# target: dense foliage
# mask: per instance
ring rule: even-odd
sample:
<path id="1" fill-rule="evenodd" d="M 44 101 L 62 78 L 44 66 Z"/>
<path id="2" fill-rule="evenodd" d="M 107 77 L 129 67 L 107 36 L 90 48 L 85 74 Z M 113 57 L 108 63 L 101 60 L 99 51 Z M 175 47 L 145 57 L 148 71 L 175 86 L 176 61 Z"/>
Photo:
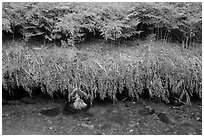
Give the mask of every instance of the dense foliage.
<path id="1" fill-rule="evenodd" d="M 12 94 L 17 88 L 21 88 L 28 92 L 32 95 L 35 88 L 39 88 L 44 93 L 53 96 L 56 92 L 65 96 L 70 100 L 75 98 L 76 100 L 81 98 L 89 100 L 91 102 L 97 97 L 103 99 L 107 97 L 117 101 L 117 94 L 125 91 L 130 97 L 138 99 L 143 92 L 148 92 L 151 98 L 158 98 L 169 103 L 169 97 L 173 97 L 190 105 L 190 97 L 197 96 L 202 98 L 202 55 L 198 54 L 193 54 L 188 48 L 193 42 L 202 42 L 202 7 L 201 3 L 133 3 L 47 3 L 13 3 L 15 2 L 7 3 L 4 2 L 2 8 L 2 25 L 3 31 L 13 35 L 14 38 L 16 34 L 20 32 L 26 42 L 15 45 L 15 43 L 11 43 L 9 47 L 3 47 L 2 55 L 2 68 L 3 94 Z M 58 47 L 36 50 L 24 45 L 34 36 L 39 36 L 48 41 L 54 42 L 59 42 L 62 47 Z M 90 51 L 80 50 L 75 47 L 78 42 L 87 41 L 91 37 L 97 37 L 105 39 L 106 43 L 95 42 Z M 148 43 L 140 45 L 134 43 L 134 47 L 128 47 L 128 40 L 135 38 L 146 38 Z M 126 41 L 126 48 L 118 47 L 115 50 L 113 43 L 120 43 Z M 176 46 L 174 47 L 167 41 L 181 42 L 184 48 Z M 165 41 L 163 42 L 151 41 L 157 39 Z M 72 45 L 74 46 L 65 48 L 62 46 L 68 46 Z"/>
<path id="2" fill-rule="evenodd" d="M 184 3 L 180 2 L 176 3 L 124 3 L 51 3 L 10 3 L 3 3 L 2 16 L 3 16 L 2 20 L 3 30 L 5 31 L 14 33 L 14 29 L 22 33 L 22 34 L 27 42 L 31 36 L 41 35 L 46 39 L 53 41 L 63 40 L 69 45 L 73 45 L 77 42 L 83 41 L 90 36 L 98 36 L 98 35 L 108 41 L 112 41 L 116 42 L 134 37 L 145 37 L 150 33 L 154 33 L 157 39 L 165 39 L 166 41 L 173 40 L 182 43 L 185 48 L 192 42 L 202 42 L 202 3 Z"/>
<path id="3" fill-rule="evenodd" d="M 173 47 L 159 43 L 151 44 L 139 47 L 119 48 L 113 49 L 108 45 L 103 44 L 103 45 L 98 44 L 90 45 L 91 50 L 85 50 L 81 51 L 71 48 L 55 48 L 38 50 L 34 50 L 27 47 L 19 47 L 19 46 L 3 49 L 3 62 L 2 67 L 3 79 L 2 77 L 4 93 L 3 94 L 13 93 L 15 89 L 20 87 L 28 92 L 32 95 L 35 94 L 33 89 L 40 87 L 42 92 L 51 96 L 55 94 L 62 94 L 70 100 L 77 94 L 82 98 L 92 101 L 99 96 L 102 100 L 107 97 L 117 101 L 117 94 L 119 93 L 126 92 L 129 97 L 136 98 L 138 99 L 143 92 L 148 92 L 151 98 L 158 98 L 167 102 L 169 101 L 169 97 L 174 97 L 189 104 L 191 97 L 196 96 L 202 97 L 202 56 L 192 54 L 191 51 L 183 51 L 178 47 Z"/>

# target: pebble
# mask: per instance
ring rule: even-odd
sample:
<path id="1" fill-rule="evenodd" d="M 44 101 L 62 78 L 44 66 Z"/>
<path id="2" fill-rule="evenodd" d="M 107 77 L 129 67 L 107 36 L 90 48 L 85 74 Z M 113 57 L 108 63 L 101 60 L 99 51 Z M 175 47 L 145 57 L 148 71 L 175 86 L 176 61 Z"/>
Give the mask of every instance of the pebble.
<path id="1" fill-rule="evenodd" d="M 135 131 L 131 129 L 130 132 L 131 132 Z"/>
<path id="2" fill-rule="evenodd" d="M 94 127 L 94 125 L 90 125 L 83 123 L 81 125 L 82 127 L 86 127 L 90 129 L 93 129 Z"/>
<path id="3" fill-rule="evenodd" d="M 196 120 L 202 122 L 202 119 L 200 117 L 196 117 Z"/>

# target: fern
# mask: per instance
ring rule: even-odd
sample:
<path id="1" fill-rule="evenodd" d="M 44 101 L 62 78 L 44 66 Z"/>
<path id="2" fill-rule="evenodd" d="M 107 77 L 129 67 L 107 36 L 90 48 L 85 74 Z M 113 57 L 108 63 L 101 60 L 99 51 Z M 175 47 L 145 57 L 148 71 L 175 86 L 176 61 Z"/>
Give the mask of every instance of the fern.
<path id="1" fill-rule="evenodd" d="M 125 3 L 86 3 L 28 3 L 3 3 L 2 11 L 3 19 L 2 21 L 3 29 L 8 32 L 13 32 L 16 26 L 21 26 L 26 31 L 30 33 L 30 37 L 33 37 L 37 35 L 42 35 L 46 39 L 51 41 L 62 40 L 68 43 L 68 40 L 74 43 L 84 41 L 89 32 L 95 34 L 95 32 L 99 31 L 104 39 L 107 40 L 118 41 L 116 40 L 126 39 L 139 34 L 142 32 L 148 34 L 149 29 L 156 30 L 157 38 L 161 38 L 167 40 L 178 35 L 178 40 L 183 42 L 184 47 L 189 47 L 188 44 L 195 42 L 201 42 L 202 27 L 202 8 L 201 3 Z M 145 29 L 141 27 L 145 25 Z M 24 36 L 27 36 L 25 32 Z"/>

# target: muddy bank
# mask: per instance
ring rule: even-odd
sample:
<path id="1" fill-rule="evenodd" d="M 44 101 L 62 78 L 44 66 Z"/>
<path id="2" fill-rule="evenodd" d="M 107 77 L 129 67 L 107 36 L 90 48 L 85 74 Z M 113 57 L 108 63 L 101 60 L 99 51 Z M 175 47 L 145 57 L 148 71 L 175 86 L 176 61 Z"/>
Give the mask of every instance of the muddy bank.
<path id="1" fill-rule="evenodd" d="M 58 99 L 53 100 L 44 98 L 29 98 L 27 97 L 20 100 L 3 101 L 2 112 L 2 133 L 5 135 L 27 134 L 42 135 L 58 135 L 56 134 L 65 135 L 98 135 L 102 134 L 107 135 L 139 135 L 143 134 L 150 135 L 162 134 L 177 135 L 202 135 L 202 102 L 193 102 L 191 107 L 187 106 L 175 106 L 158 103 L 143 99 L 138 101 L 122 101 L 115 104 L 106 103 L 106 104 L 97 103 L 86 110 L 81 112 L 72 114 L 67 108 L 66 100 Z"/>

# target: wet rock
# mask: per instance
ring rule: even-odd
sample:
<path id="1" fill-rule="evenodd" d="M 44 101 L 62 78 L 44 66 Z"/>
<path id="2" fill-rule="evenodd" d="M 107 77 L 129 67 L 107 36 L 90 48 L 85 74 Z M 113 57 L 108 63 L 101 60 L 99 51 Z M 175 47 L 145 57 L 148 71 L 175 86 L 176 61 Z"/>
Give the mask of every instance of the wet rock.
<path id="1" fill-rule="evenodd" d="M 52 117 L 56 116 L 60 114 L 60 110 L 58 106 L 57 108 L 48 109 L 40 111 L 40 114 L 45 115 L 51 117 Z"/>
<path id="2" fill-rule="evenodd" d="M 170 121 L 166 114 L 164 113 L 158 113 L 158 116 L 159 120 L 167 124 L 171 123 L 170 122 Z"/>
<path id="3" fill-rule="evenodd" d="M 150 115 L 154 114 L 155 111 L 153 111 L 155 110 L 150 107 L 146 107 L 146 108 L 139 110 L 138 113 L 143 116 Z"/>
<path id="4" fill-rule="evenodd" d="M 166 124 L 174 124 L 177 122 L 175 120 L 169 117 L 164 113 L 159 113 L 157 114 L 159 119 L 159 120 L 165 123 Z"/>

